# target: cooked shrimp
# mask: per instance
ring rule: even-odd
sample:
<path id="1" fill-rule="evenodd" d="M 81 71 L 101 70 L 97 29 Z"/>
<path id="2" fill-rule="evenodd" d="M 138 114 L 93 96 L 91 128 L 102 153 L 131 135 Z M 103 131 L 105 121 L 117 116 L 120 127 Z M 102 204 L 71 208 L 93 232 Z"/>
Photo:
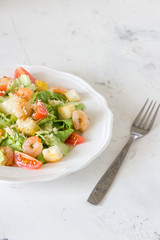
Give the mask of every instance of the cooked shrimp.
<path id="1" fill-rule="evenodd" d="M 18 98 L 20 97 L 15 97 L 13 101 L 14 101 L 13 106 L 13 114 L 18 118 L 25 119 L 30 116 L 32 108 L 32 106 L 29 102 L 24 99 Z"/>
<path id="2" fill-rule="evenodd" d="M 43 146 L 39 137 L 35 136 L 31 137 L 30 137 L 25 140 L 22 147 L 24 153 L 25 153 L 31 156 L 36 158 L 38 156 L 42 153 L 43 147 Z"/>
<path id="3" fill-rule="evenodd" d="M 5 84 L 6 86 L 13 81 L 12 80 L 10 77 L 8 77 L 4 76 L 4 77 L 0 79 L 0 85 L 1 85 Z"/>
<path id="4" fill-rule="evenodd" d="M 50 89 L 50 90 L 55 92 L 58 93 L 62 94 L 68 91 L 68 89 L 60 86 L 56 86 L 51 88 Z"/>
<path id="5" fill-rule="evenodd" d="M 72 115 L 73 124 L 75 129 L 78 130 L 82 131 L 82 132 L 86 130 L 87 130 L 87 129 L 89 126 L 89 118 L 86 113 L 80 110 L 77 110 L 73 112 Z"/>
<path id="6" fill-rule="evenodd" d="M 3 163 L 4 164 L 7 166 L 9 166 L 13 164 L 13 151 L 10 147 L 6 146 L 8 147 L 2 147 L 0 148 L 3 153 L 4 160 Z"/>
<path id="7" fill-rule="evenodd" d="M 15 95 L 21 98 L 27 100 L 25 101 L 29 101 L 32 97 L 33 93 L 31 90 L 32 89 L 26 88 L 20 88 L 19 90 L 14 93 L 14 95 Z"/>

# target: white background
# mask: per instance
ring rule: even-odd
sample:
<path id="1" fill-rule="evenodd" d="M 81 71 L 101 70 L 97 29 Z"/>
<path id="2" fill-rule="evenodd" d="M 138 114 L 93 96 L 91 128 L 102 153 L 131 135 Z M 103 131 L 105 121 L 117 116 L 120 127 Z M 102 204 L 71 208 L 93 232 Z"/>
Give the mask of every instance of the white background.
<path id="1" fill-rule="evenodd" d="M 132 1 L 126 0 L 84 0 L 78 1 L 60 0 L 19 1 L 0 0 L 0 65 L 16 63 L 45 66 L 75 74 L 83 78 L 88 82 L 106 98 L 114 116 L 114 124 L 112 141 L 107 149 L 91 164 L 86 168 L 76 173 L 59 180 L 49 182 L 12 185 L 0 183 L 0 238 L 8 238 L 8 240 L 45 240 L 61 239 L 91 240 L 156 240 L 160 239 L 160 147 L 160 116 L 158 116 L 151 133 L 133 145 L 118 175 L 106 197 L 97 207 L 88 203 L 87 199 L 92 189 L 109 165 L 114 159 L 129 136 L 129 127 L 147 97 L 160 101 L 160 2 L 156 0 L 136 0 Z"/>

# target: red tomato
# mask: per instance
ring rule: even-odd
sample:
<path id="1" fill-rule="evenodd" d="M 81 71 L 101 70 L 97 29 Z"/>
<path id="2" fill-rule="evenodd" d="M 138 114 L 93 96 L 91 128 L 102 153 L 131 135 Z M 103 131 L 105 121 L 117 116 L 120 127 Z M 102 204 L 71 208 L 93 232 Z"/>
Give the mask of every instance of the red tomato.
<path id="1" fill-rule="evenodd" d="M 2 135 L 3 131 L 4 130 L 0 129 L 0 138 Z"/>
<path id="2" fill-rule="evenodd" d="M 0 85 L 0 96 L 6 95 L 5 94 L 7 90 L 7 88 L 5 84 L 1 84 L 3 85 Z"/>
<path id="3" fill-rule="evenodd" d="M 50 88 L 50 90 L 55 92 L 58 93 L 62 94 L 68 91 L 69 90 L 65 88 L 60 86 L 58 86 Z"/>
<path id="4" fill-rule="evenodd" d="M 14 163 L 20 167 L 23 168 L 31 169 L 35 169 L 39 168 L 42 164 L 42 162 L 28 155 L 21 152 L 15 151 L 14 154 Z"/>
<path id="5" fill-rule="evenodd" d="M 74 132 L 70 135 L 70 137 L 64 142 L 72 145 L 76 145 L 84 142 L 85 140 L 83 137 L 78 134 Z"/>
<path id="6" fill-rule="evenodd" d="M 33 115 L 32 115 L 35 120 L 37 120 L 41 119 L 48 114 L 48 112 L 46 108 L 46 107 L 41 100 L 36 100 L 35 105 L 35 107 Z"/>
<path id="7" fill-rule="evenodd" d="M 29 77 L 31 81 L 31 83 L 35 83 L 35 79 L 28 71 L 27 72 L 24 68 L 21 67 L 17 68 L 14 72 L 14 78 L 18 78 L 22 75 L 26 75 L 29 76 Z"/>

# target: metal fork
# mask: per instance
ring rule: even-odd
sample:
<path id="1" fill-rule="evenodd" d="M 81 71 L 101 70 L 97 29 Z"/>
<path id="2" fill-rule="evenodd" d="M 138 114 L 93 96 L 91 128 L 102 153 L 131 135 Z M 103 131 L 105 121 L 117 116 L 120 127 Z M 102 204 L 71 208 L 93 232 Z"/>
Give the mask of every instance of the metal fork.
<path id="1" fill-rule="evenodd" d="M 150 103 L 148 107 L 147 107 L 149 100 L 148 98 L 147 100 L 137 116 L 134 121 L 131 127 L 131 131 L 130 137 L 127 143 L 123 148 L 114 161 L 107 170 L 97 184 L 90 195 L 87 201 L 95 205 L 99 203 L 102 199 L 108 190 L 112 183 L 124 159 L 130 147 L 134 140 L 138 139 L 148 134 L 152 127 L 159 109 L 160 105 L 160 104 L 159 104 L 155 111 L 155 108 L 156 102 L 153 103 L 153 99 Z M 154 115 L 153 113 L 154 110 Z"/>

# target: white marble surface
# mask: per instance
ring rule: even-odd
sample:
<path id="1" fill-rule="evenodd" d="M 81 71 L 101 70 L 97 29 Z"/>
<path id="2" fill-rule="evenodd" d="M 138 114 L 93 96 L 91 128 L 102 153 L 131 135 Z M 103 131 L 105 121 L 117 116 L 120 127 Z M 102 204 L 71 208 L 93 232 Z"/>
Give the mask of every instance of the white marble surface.
<path id="1" fill-rule="evenodd" d="M 158 116 L 152 132 L 143 139 L 133 145 L 115 181 L 107 195 L 100 205 L 94 206 L 86 202 L 90 192 L 105 170 L 114 159 L 129 136 L 129 127 L 139 109 L 147 97 L 160 101 L 160 0 L 136 0 L 132 1 L 126 0 L 84 0 L 80 1 L 66 0 L 44 0 L 34 1 L 28 0 L 2 1 L 0 3 L 0 64 L 8 64 L 19 63 L 35 65 L 45 65 L 56 69 L 73 73 L 83 78 L 102 94 L 105 96 L 114 115 L 114 125 L 112 141 L 103 154 L 85 169 L 59 180 L 53 182 L 37 183 L 18 185 L 0 184 L 0 238 L 6 238 L 10 240 L 41 240 L 45 239 L 68 240 L 72 239 L 81 240 L 160 240 L 160 147 L 160 113 Z"/>

